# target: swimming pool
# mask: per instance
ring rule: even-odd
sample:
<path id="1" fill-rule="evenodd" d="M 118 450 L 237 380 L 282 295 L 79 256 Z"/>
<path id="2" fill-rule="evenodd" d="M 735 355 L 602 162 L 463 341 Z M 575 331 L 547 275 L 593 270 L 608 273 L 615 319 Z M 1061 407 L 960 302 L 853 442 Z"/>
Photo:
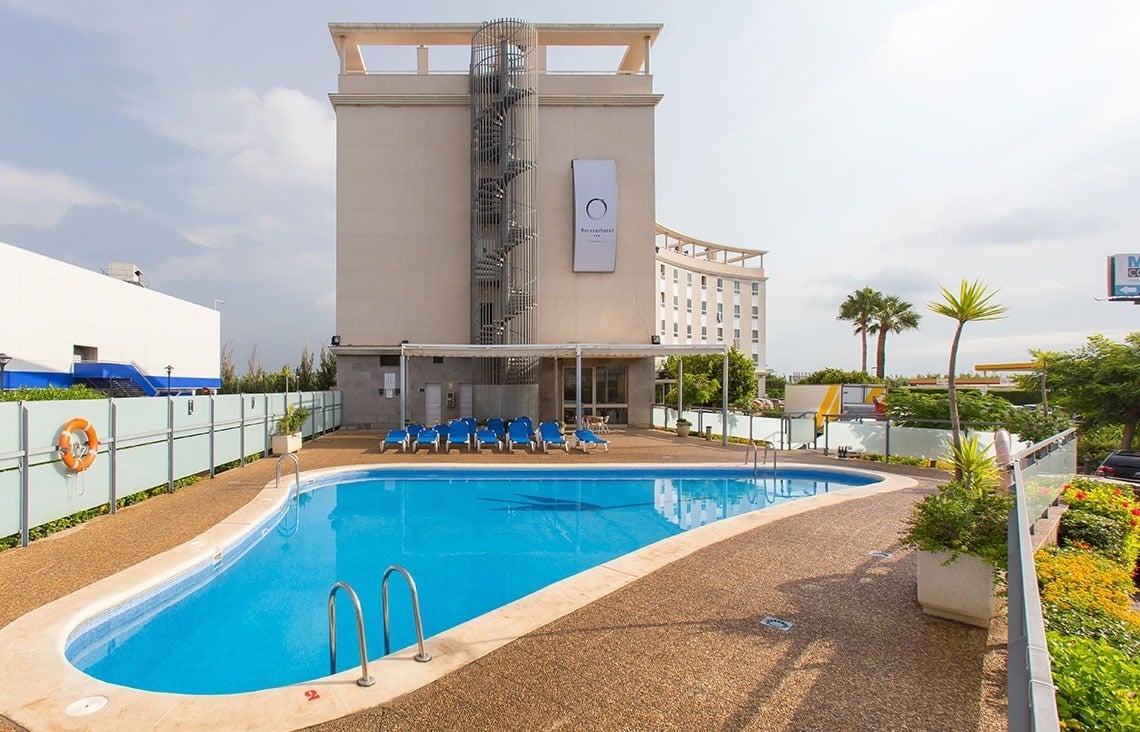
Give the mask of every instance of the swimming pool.
<path id="1" fill-rule="evenodd" d="M 303 486 L 303 493 L 206 565 L 81 624 L 69 636 L 66 655 L 75 666 L 99 679 L 135 688 L 194 694 L 221 694 L 276 687 L 328 674 L 327 596 L 334 581 L 348 581 L 360 596 L 367 622 L 370 658 L 383 655 L 380 624 L 380 577 L 388 564 L 407 566 L 418 584 L 426 635 L 433 635 L 529 594 L 556 581 L 681 532 L 719 519 L 795 499 L 873 482 L 875 478 L 828 471 L 792 470 L 756 478 L 743 469 L 671 469 L 667 472 L 620 469 L 499 470 L 417 470 L 347 471 Z M 407 595 L 401 581 L 392 583 L 393 649 L 415 642 Z M 338 671 L 357 665 L 355 627 L 343 595 L 338 603 Z"/>

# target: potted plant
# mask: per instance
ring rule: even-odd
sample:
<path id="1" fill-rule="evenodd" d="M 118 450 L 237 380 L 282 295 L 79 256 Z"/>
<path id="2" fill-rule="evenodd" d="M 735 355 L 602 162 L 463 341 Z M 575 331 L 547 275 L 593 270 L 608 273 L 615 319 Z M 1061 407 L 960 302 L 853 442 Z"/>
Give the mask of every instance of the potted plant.
<path id="1" fill-rule="evenodd" d="M 274 454 L 280 455 L 289 452 L 297 452 L 302 446 L 302 427 L 311 414 L 310 410 L 300 406 L 288 405 L 283 416 L 278 420 L 277 429 L 271 440 L 271 447 Z"/>
<path id="2" fill-rule="evenodd" d="M 680 417 L 676 422 L 676 432 L 679 437 L 687 437 L 690 431 L 691 426 L 691 422 L 684 417 Z"/>
<path id="3" fill-rule="evenodd" d="M 1002 487 L 999 473 L 988 448 L 979 448 L 977 436 L 963 438 L 959 447 L 952 449 L 951 459 L 962 477 L 939 487 L 936 493 L 926 497 L 915 505 L 901 537 L 904 544 L 918 551 L 918 598 L 924 613 L 987 628 L 996 610 L 997 581 L 1006 564 L 1008 516 L 1014 497 Z"/>

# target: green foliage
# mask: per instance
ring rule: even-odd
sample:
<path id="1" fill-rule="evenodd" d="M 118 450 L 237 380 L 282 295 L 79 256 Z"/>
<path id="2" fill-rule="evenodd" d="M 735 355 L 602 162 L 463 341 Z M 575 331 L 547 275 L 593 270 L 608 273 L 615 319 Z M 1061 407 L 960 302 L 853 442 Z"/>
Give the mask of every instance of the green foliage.
<path id="1" fill-rule="evenodd" d="M 771 371 L 768 371 L 765 379 L 766 393 L 768 397 L 775 399 L 784 399 L 786 386 L 786 378 Z"/>
<path id="2" fill-rule="evenodd" d="M 705 406 L 719 407 L 722 400 L 723 357 L 717 353 L 682 357 L 683 369 L 683 407 Z M 750 358 L 735 348 L 730 348 L 728 356 L 729 377 L 728 392 L 729 405 L 734 408 L 745 409 L 749 408 L 757 392 L 758 384 L 754 365 Z M 677 378 L 678 358 L 672 355 L 663 362 L 661 372 L 667 378 Z M 677 402 L 676 385 L 665 394 L 665 403 L 671 405 Z"/>
<path id="3" fill-rule="evenodd" d="M 979 279 L 970 284 L 963 278 L 957 296 L 945 287 L 941 287 L 942 301 L 929 303 L 928 307 L 933 312 L 957 321 L 957 326 L 951 343 L 947 375 L 949 418 L 951 423 L 952 443 L 958 445 L 960 438 L 960 420 L 956 382 L 957 354 L 964 325 L 968 322 L 990 320 L 1002 317 L 1007 310 L 1005 306 L 991 302 L 997 291 L 991 291 Z"/>
<path id="4" fill-rule="evenodd" d="M 949 413 L 949 397 L 947 392 L 919 390 L 891 390 L 887 396 L 888 417 L 897 425 L 928 428 L 946 423 Z M 967 423 L 978 423 L 999 424 L 1006 423 L 1013 410 L 1008 402 L 994 395 L 972 390 L 958 392 L 958 406 L 960 419 Z"/>
<path id="5" fill-rule="evenodd" d="M 868 333 L 877 334 L 876 359 L 876 377 L 885 378 L 886 337 L 888 333 L 898 334 L 905 330 L 917 329 L 922 316 L 915 312 L 912 304 L 892 295 L 880 297 L 873 315 L 873 321 L 868 328 Z"/>
<path id="6" fill-rule="evenodd" d="M 883 297 L 882 293 L 875 290 L 868 286 L 858 290 L 847 296 L 840 306 L 837 319 L 852 322 L 854 334 L 860 336 L 861 344 L 861 372 L 867 372 L 867 338 L 876 312 L 880 306 Z"/>
<path id="7" fill-rule="evenodd" d="M 822 384 L 826 385 L 837 384 L 877 384 L 884 383 L 884 380 L 864 372 L 850 371 L 829 367 L 812 373 L 805 377 L 796 381 L 795 384 Z"/>
<path id="8" fill-rule="evenodd" d="M 1007 411 L 1004 421 L 1007 428 L 1011 433 L 1032 444 L 1042 441 L 1073 426 L 1071 421 L 1065 413 L 1055 410 L 1048 414 L 1039 409 L 1018 409 L 1014 408 Z"/>
<path id="9" fill-rule="evenodd" d="M 1119 556 L 1122 551 L 1127 527 L 1112 519 L 1089 511 L 1069 511 L 1063 518 L 1060 526 L 1059 541 L 1062 546 L 1076 544 L 1090 547 L 1112 556 Z"/>
<path id="10" fill-rule="evenodd" d="M 1140 332 L 1133 332 L 1126 337 L 1123 343 L 1117 343 L 1099 334 L 1089 336 L 1086 345 L 1067 353 L 1034 352 L 1047 376 L 1047 385 L 1053 400 L 1072 412 L 1080 415 L 1081 424 L 1087 428 L 1109 425 L 1123 425 L 1119 449 L 1131 450 L 1137 424 L 1140 419 Z"/>
<path id="11" fill-rule="evenodd" d="M 1064 729 L 1095 730 L 1140 730 L 1140 695 L 1136 694 L 1140 686 L 1140 659 L 1126 654 L 1112 647 L 1102 640 L 1060 635 L 1052 631 L 1047 635 L 1052 664 L 1059 718 Z"/>
<path id="12" fill-rule="evenodd" d="M 1131 609 L 1131 595 L 1133 587 L 1129 572 L 1116 562 L 1095 552 L 1073 547 L 1046 547 L 1036 553 L 1035 562 L 1043 614 L 1050 628 L 1091 637 L 1107 637 L 1102 629 L 1110 619 L 1115 623 L 1122 624 L 1130 644 L 1140 637 L 1140 620 Z"/>
<path id="13" fill-rule="evenodd" d="M 314 376 L 314 389 L 320 391 L 336 389 L 337 377 L 336 356 L 330 351 L 322 346 L 319 356 L 319 368 Z"/>
<path id="14" fill-rule="evenodd" d="M 1124 428 L 1120 425 L 1082 425 L 1078 429 L 1078 464 L 1088 472 L 1095 470 L 1109 453 L 1119 448 L 1122 438 Z"/>
<path id="15" fill-rule="evenodd" d="M 288 405 L 282 417 L 279 419 L 276 432 L 277 435 L 286 435 L 295 433 L 300 431 L 305 422 L 309 417 L 311 413 L 310 409 L 293 405 Z"/>
<path id="16" fill-rule="evenodd" d="M 0 401 L 41 401 L 106 399 L 107 395 L 83 385 L 77 384 L 66 388 L 53 386 L 39 388 L 21 387 L 0 392 Z"/>
<path id="17" fill-rule="evenodd" d="M 262 364 L 255 346 L 250 355 L 245 374 L 238 376 L 233 360 L 233 345 L 228 342 L 223 346 L 220 372 L 222 384 L 218 392 L 224 394 L 247 393 L 282 393 L 286 391 L 322 391 L 336 389 L 336 357 L 323 346 L 319 353 L 319 364 L 307 345 L 302 351 L 299 363 L 295 369 L 285 364 L 280 371 L 268 372 Z"/>

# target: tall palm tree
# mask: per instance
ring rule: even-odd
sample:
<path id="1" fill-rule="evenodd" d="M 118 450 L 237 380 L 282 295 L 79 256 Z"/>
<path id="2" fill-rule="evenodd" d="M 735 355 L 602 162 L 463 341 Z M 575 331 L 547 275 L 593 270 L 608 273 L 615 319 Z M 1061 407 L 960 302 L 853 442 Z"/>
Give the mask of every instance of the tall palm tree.
<path id="1" fill-rule="evenodd" d="M 881 293 L 868 286 L 858 290 L 848 295 L 841 305 L 837 319 L 854 322 L 853 333 L 861 337 L 861 371 L 867 373 L 867 335 L 872 321 L 883 297 Z"/>
<path id="2" fill-rule="evenodd" d="M 947 380 L 949 392 L 948 396 L 953 448 L 956 455 L 961 450 L 960 427 L 956 389 L 957 352 L 963 327 L 968 322 L 1000 319 L 1007 310 L 1007 306 L 990 302 L 998 292 L 989 290 L 986 285 L 979 280 L 969 283 L 963 278 L 957 295 L 942 287 L 942 301 L 928 303 L 929 309 L 937 314 L 943 315 L 958 322 L 951 345 Z M 956 464 L 955 477 L 959 481 L 962 477 L 960 467 Z"/>
<path id="3" fill-rule="evenodd" d="M 883 297 L 875 314 L 875 321 L 868 326 L 868 333 L 877 334 L 876 363 L 876 377 L 885 378 L 885 357 L 886 339 L 888 332 L 897 334 L 905 330 L 918 328 L 921 315 L 913 310 L 913 304 L 891 295 Z"/>

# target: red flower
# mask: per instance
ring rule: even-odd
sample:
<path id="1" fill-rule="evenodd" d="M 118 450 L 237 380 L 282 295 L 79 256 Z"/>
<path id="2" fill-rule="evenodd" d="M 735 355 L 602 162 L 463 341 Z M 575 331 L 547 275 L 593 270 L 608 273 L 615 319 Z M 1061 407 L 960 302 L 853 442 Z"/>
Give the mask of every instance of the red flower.
<path id="1" fill-rule="evenodd" d="M 1113 491 L 1113 495 L 1118 497 L 1122 494 L 1121 493 L 1120 489 L 1114 489 Z"/>
<path id="2" fill-rule="evenodd" d="M 1076 499 L 1078 500 L 1082 500 L 1086 499 L 1087 495 L 1088 494 L 1084 491 L 1077 491 L 1076 495 Z"/>
<path id="3" fill-rule="evenodd" d="M 1131 511 L 1132 515 L 1136 516 L 1140 516 L 1140 507 L 1139 507 L 1131 509 Z"/>

